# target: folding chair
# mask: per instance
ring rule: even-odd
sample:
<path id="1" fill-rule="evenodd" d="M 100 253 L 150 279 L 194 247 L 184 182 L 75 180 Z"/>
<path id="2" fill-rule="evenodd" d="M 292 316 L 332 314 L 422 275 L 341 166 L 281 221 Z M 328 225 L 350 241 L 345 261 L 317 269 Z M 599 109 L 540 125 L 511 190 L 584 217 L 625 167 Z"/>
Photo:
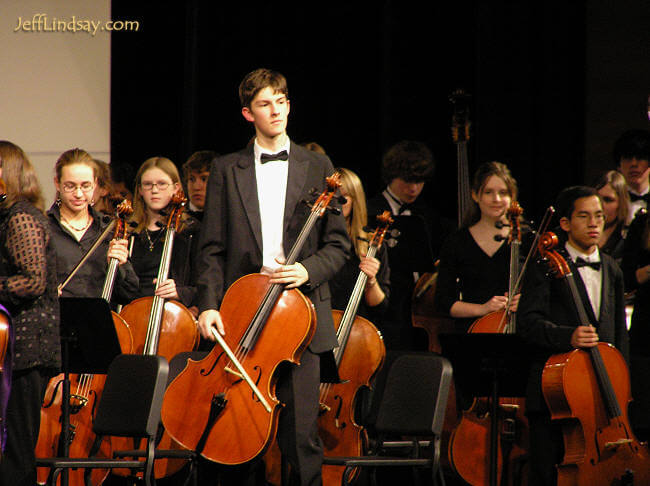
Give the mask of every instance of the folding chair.
<path id="1" fill-rule="evenodd" d="M 372 449 L 367 455 L 359 457 L 324 457 L 324 464 L 346 466 L 342 484 L 349 485 L 355 468 L 373 468 L 371 478 L 375 485 L 375 468 L 403 466 L 415 468 L 430 468 L 434 484 L 445 485 L 440 465 L 440 441 L 452 373 L 452 366 L 446 358 L 433 353 L 403 353 L 389 363 L 383 394 L 378 385 L 379 403 L 374 429 L 374 437 Z M 388 440 L 395 437 L 412 437 L 412 440 Z"/>
<path id="2" fill-rule="evenodd" d="M 122 468 L 131 469 L 134 473 L 142 470 L 145 486 L 151 486 L 154 458 L 155 438 L 160 420 L 160 413 L 168 372 L 168 363 L 163 357 L 152 355 L 122 355 L 116 357 L 109 366 L 106 383 L 99 403 L 92 431 L 97 435 L 94 450 L 98 450 L 99 442 L 108 435 L 146 439 L 146 455 L 144 460 L 124 460 L 93 457 L 85 458 L 37 458 L 37 467 L 47 467 L 53 470 L 48 484 L 55 485 L 58 477 L 64 469 L 103 469 Z"/>
<path id="3" fill-rule="evenodd" d="M 191 484 L 194 486 L 198 486 L 198 475 L 197 466 L 198 456 L 195 451 L 184 449 L 160 449 L 156 448 L 154 452 L 155 459 L 178 459 L 188 461 L 188 465 L 182 469 L 179 475 L 185 470 L 187 471 L 185 479 L 182 484 L 184 486 Z M 186 366 L 189 359 L 199 361 L 207 356 L 208 352 L 201 351 L 181 352 L 169 361 L 169 371 L 166 388 L 183 370 Z M 141 449 L 135 450 L 123 450 L 113 451 L 114 458 L 123 458 L 132 457 L 141 458 L 146 457 L 146 451 Z"/>

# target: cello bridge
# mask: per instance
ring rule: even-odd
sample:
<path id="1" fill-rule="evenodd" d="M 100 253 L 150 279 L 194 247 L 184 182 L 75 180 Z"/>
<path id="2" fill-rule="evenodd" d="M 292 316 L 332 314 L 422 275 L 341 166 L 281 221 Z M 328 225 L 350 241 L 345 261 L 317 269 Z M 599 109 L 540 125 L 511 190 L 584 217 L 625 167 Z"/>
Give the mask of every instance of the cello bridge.
<path id="1" fill-rule="evenodd" d="M 619 448 L 620 446 L 629 444 L 633 443 L 631 439 L 627 439 L 623 438 L 613 442 L 609 442 L 605 443 L 605 450 L 615 450 Z"/>

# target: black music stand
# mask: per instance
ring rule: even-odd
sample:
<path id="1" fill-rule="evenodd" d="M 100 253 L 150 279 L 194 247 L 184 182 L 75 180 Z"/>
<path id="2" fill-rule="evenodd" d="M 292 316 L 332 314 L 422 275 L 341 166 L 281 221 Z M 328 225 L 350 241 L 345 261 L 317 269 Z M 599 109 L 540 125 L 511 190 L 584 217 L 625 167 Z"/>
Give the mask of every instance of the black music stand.
<path id="1" fill-rule="evenodd" d="M 110 363 L 121 351 L 114 325 L 110 307 L 107 301 L 102 298 L 65 297 L 59 299 L 60 309 L 60 328 L 62 351 L 62 369 L 64 374 L 61 411 L 61 430 L 59 448 L 62 457 L 68 457 L 69 452 L 70 416 L 70 373 L 97 373 L 106 374 Z M 61 486 L 67 486 L 68 482 L 67 470 L 63 472 L 61 480 Z"/>
<path id="2" fill-rule="evenodd" d="M 454 378 L 459 388 L 468 392 L 474 397 L 490 397 L 490 457 L 489 486 L 497 486 L 498 444 L 498 397 L 525 397 L 531 358 L 533 350 L 521 340 L 520 336 L 513 334 L 498 334 L 479 333 L 475 334 L 439 334 L 442 350 L 442 354 L 450 360 L 453 366 Z"/>

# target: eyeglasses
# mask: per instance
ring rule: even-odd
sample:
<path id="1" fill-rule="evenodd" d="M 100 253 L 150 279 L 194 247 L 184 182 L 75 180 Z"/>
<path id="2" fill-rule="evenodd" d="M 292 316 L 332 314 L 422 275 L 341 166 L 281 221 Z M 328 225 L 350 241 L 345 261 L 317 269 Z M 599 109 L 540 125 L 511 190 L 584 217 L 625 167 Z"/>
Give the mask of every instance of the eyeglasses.
<path id="1" fill-rule="evenodd" d="M 148 191 L 152 190 L 155 185 L 159 190 L 166 190 L 171 184 L 168 182 L 160 181 L 158 182 L 144 182 L 140 184 L 141 188 L 146 191 Z"/>
<path id="2" fill-rule="evenodd" d="M 71 193 L 76 192 L 80 189 L 84 193 L 88 193 L 93 191 L 95 187 L 93 183 L 89 182 L 86 182 L 79 185 L 71 183 L 64 183 L 62 187 L 63 188 L 63 192 L 67 193 Z"/>

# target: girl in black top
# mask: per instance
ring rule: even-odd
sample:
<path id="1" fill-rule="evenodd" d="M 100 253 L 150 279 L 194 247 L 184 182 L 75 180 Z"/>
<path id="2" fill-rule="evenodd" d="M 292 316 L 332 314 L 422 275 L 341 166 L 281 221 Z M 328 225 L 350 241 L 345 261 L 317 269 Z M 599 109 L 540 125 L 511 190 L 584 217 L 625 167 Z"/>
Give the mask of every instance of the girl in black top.
<path id="1" fill-rule="evenodd" d="M 132 241 L 131 258 L 140 283 L 138 297 L 154 295 L 155 283 L 162 255 L 166 230 L 164 213 L 176 192 L 181 189 L 180 177 L 177 168 L 171 160 L 163 157 L 154 157 L 145 161 L 138 171 L 135 181 L 134 206 L 133 220 L 137 225 Z M 170 276 L 166 281 L 161 283 L 155 293 L 160 297 L 179 301 L 188 308 L 192 306 L 196 290 L 190 283 L 191 267 L 191 244 L 194 234 L 191 228 L 181 228 L 174 238 Z"/>
<path id="2" fill-rule="evenodd" d="M 3 422 L 5 429 L 0 431 L 0 443 L 4 442 L 4 431 L 6 435 L 5 449 L 0 464 L 0 484 L 33 486 L 36 482 L 35 448 L 39 430 L 41 404 L 49 377 L 60 367 L 59 308 L 57 296 L 56 269 L 56 257 L 43 211 L 43 201 L 40 188 L 33 168 L 22 149 L 7 141 L 0 141 L 0 175 L 6 183 L 6 199 L 0 205 L 0 303 L 11 313 L 11 327 L 16 336 L 12 357 L 10 344 L 8 351 L 11 361 L 2 374 L 1 407 L 6 409 Z"/>
<path id="3" fill-rule="evenodd" d="M 473 207 L 471 207 L 464 226 L 448 238 L 442 248 L 435 300 L 438 308 L 456 319 L 457 330 L 463 332 L 467 330 L 473 321 L 491 312 L 501 310 L 506 306 L 509 277 L 509 264 L 510 258 L 509 248 L 506 243 L 509 227 L 496 228 L 497 221 L 507 223 L 506 212 L 511 203 L 517 196 L 516 182 L 505 165 L 498 162 L 488 162 L 479 167 L 474 177 L 472 188 Z M 516 295 L 511 302 L 511 310 L 515 312 L 520 296 Z M 497 234 L 506 240 L 495 241 Z"/>
<path id="4" fill-rule="evenodd" d="M 347 200 L 342 206 L 342 212 L 346 220 L 349 235 L 352 241 L 353 251 L 349 259 L 335 277 L 328 282 L 332 295 L 332 308 L 342 310 L 346 307 L 360 270 L 368 276 L 364 292 L 364 296 L 359 307 L 358 314 L 373 321 L 384 313 L 388 307 L 388 300 L 390 281 L 387 254 L 383 245 L 375 257 L 366 257 L 368 246 L 367 240 L 370 236 L 363 229 L 367 223 L 366 201 L 362 184 L 358 176 L 350 170 L 343 168 L 336 169 L 341 175 L 341 195 Z M 377 222 L 371 221 L 371 226 Z"/>
<path id="5" fill-rule="evenodd" d="M 76 148 L 64 152 L 59 158 L 55 167 L 55 184 L 57 191 L 57 200 L 48 212 L 50 229 L 57 254 L 57 277 L 59 285 L 65 280 L 110 222 L 110 218 L 95 211 L 93 207 L 93 195 L 97 185 L 97 165 L 90 155 L 83 150 Z M 113 300 L 119 304 L 129 303 L 135 296 L 138 288 L 138 280 L 134 270 L 128 260 L 128 243 L 127 239 L 112 241 L 113 235 L 109 233 L 100 246 L 87 260 L 62 290 L 61 297 L 101 297 L 109 260 L 116 257 L 120 264 L 117 274 Z"/>

